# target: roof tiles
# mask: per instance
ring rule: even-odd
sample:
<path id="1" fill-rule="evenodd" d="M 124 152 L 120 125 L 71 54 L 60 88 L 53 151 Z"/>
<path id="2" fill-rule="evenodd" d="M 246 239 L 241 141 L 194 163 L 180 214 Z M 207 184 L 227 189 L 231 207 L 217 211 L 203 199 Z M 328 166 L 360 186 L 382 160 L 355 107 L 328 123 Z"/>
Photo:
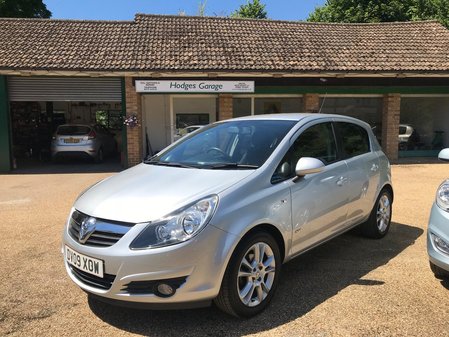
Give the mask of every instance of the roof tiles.
<path id="1" fill-rule="evenodd" d="M 437 22 L 432 21 L 370 24 L 334 24 L 242 19 L 174 16 L 162 16 L 137 14 L 134 21 L 90 21 L 31 19 L 0 19 L 0 69 L 105 71 L 165 71 L 172 72 L 199 71 L 295 72 L 449 72 L 449 31 Z"/>

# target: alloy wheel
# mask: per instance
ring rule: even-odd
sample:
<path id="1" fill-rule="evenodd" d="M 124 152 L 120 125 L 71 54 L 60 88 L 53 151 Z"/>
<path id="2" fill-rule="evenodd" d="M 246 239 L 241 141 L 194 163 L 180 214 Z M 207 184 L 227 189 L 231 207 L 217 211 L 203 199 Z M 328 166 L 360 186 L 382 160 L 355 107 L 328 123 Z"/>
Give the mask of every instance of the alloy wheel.
<path id="1" fill-rule="evenodd" d="M 276 271 L 276 265 L 274 253 L 268 244 L 264 242 L 257 242 L 248 249 L 240 263 L 237 278 L 237 290 L 241 301 L 245 306 L 254 307 L 260 304 L 268 295 L 273 285 Z"/>
<path id="2" fill-rule="evenodd" d="M 379 231 L 383 233 L 387 228 L 389 224 L 391 215 L 391 204 L 388 195 L 384 194 L 379 200 L 377 210 L 377 226 L 379 230 Z"/>

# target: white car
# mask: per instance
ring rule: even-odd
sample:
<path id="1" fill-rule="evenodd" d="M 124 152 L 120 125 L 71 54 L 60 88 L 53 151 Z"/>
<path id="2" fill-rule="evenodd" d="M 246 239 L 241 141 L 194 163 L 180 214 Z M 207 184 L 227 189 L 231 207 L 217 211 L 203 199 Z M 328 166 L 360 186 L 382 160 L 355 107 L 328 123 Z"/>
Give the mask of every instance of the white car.
<path id="1" fill-rule="evenodd" d="M 117 150 L 117 144 L 112 133 L 107 130 L 104 126 L 98 124 L 92 125 L 69 124 L 59 125 L 52 139 L 51 148 L 52 161 L 62 157 L 87 157 L 93 159 L 98 163 L 102 162 L 105 156 L 114 154 Z"/>

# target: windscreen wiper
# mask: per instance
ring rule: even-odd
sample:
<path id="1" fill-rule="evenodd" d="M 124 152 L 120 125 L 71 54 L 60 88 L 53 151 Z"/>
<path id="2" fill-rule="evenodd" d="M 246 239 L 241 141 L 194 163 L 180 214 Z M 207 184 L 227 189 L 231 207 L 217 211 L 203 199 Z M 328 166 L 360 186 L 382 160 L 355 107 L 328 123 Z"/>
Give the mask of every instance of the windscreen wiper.
<path id="1" fill-rule="evenodd" d="M 198 168 L 198 167 L 190 165 L 180 163 L 176 162 L 167 162 L 151 160 L 147 160 L 143 162 L 146 164 L 161 166 L 175 167 L 188 168 Z"/>
<path id="2" fill-rule="evenodd" d="M 219 163 L 215 164 L 211 164 L 208 168 L 213 169 L 256 169 L 260 167 L 256 165 L 232 163 Z"/>

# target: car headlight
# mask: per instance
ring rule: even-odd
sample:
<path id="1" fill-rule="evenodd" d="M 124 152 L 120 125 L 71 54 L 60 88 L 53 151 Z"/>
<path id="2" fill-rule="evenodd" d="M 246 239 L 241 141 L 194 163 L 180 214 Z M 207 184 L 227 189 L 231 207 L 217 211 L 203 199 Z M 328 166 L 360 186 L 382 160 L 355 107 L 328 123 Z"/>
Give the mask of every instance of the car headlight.
<path id="1" fill-rule="evenodd" d="M 130 245 L 130 249 L 139 249 L 156 248 L 184 242 L 195 236 L 208 224 L 214 213 L 218 203 L 218 196 L 214 195 L 200 200 L 186 207 L 176 211 L 161 219 L 148 224 L 145 228 Z"/>
<path id="2" fill-rule="evenodd" d="M 449 210 L 449 180 L 444 181 L 439 187 L 437 191 L 436 200 L 436 204 L 443 210 L 448 212 Z"/>

